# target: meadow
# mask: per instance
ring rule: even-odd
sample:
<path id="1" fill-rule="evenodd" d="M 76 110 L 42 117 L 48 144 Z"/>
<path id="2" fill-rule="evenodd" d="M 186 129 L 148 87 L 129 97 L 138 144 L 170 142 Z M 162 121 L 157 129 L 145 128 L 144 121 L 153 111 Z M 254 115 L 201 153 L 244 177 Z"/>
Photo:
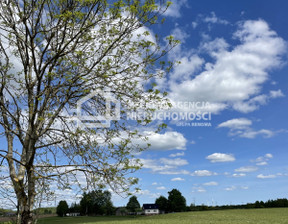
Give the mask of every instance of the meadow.
<path id="1" fill-rule="evenodd" d="M 268 208 L 264 209 L 244 209 L 226 210 L 212 211 L 190 212 L 169 214 L 153 216 L 123 217 L 66 217 L 62 218 L 56 217 L 43 218 L 38 221 L 39 224 L 115 224 L 175 224 L 220 224 L 243 224 L 247 223 L 254 224 L 288 224 L 288 208 Z"/>

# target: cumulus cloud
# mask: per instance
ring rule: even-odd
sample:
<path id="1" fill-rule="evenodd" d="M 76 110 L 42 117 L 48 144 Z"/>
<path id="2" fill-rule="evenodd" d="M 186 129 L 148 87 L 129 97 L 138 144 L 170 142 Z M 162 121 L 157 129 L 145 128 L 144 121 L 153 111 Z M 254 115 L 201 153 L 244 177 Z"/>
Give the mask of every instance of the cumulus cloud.
<path id="1" fill-rule="evenodd" d="M 244 173 L 240 173 L 238 174 L 233 174 L 232 177 L 243 177 L 247 175 Z"/>
<path id="2" fill-rule="evenodd" d="M 225 188 L 226 191 L 233 191 L 237 189 L 236 186 L 233 186 Z"/>
<path id="3" fill-rule="evenodd" d="M 206 191 L 206 189 L 202 187 L 193 187 L 193 188 L 192 192 L 205 193 Z"/>
<path id="4" fill-rule="evenodd" d="M 205 183 L 202 185 L 207 186 L 216 186 L 219 184 L 217 182 L 213 181 Z"/>
<path id="5" fill-rule="evenodd" d="M 261 174 L 257 175 L 257 178 L 262 179 L 271 179 L 276 178 L 276 175 L 266 175 Z"/>
<path id="6" fill-rule="evenodd" d="M 270 96 L 271 98 L 275 98 L 284 97 L 285 96 L 282 91 L 283 90 L 278 89 L 280 90 L 271 90 L 270 92 Z"/>
<path id="7" fill-rule="evenodd" d="M 187 0 L 175 0 L 171 2 L 173 3 L 172 4 L 167 10 L 164 14 L 166 16 L 177 18 L 181 17 L 181 11 L 180 13 L 181 8 L 185 6 L 188 7 L 187 2 Z"/>
<path id="8" fill-rule="evenodd" d="M 252 124 L 252 121 L 245 118 L 235 118 L 237 119 L 232 119 L 219 124 L 217 127 L 220 128 L 229 128 L 229 135 L 232 136 L 237 136 L 243 138 L 247 138 L 252 139 L 258 136 L 261 136 L 265 138 L 269 138 L 273 137 L 276 133 L 282 132 L 282 130 L 278 131 L 273 131 L 266 129 L 255 130 L 249 126 L 253 125 Z"/>
<path id="9" fill-rule="evenodd" d="M 183 166 L 188 164 L 188 161 L 183 159 L 178 158 L 174 159 L 161 158 L 160 161 L 163 164 L 173 166 Z"/>
<path id="10" fill-rule="evenodd" d="M 186 154 L 184 152 L 180 152 L 178 153 L 170 154 L 169 157 L 178 157 L 183 156 Z"/>
<path id="11" fill-rule="evenodd" d="M 174 182 L 175 181 L 185 181 L 185 179 L 178 177 L 177 178 L 173 178 L 170 180 Z"/>
<path id="12" fill-rule="evenodd" d="M 195 171 L 190 175 L 195 176 L 210 176 L 217 175 L 217 173 L 211 171 L 205 170 L 197 170 Z"/>
<path id="13" fill-rule="evenodd" d="M 235 157 L 231 154 L 218 153 L 214 153 L 210 155 L 205 158 L 211 161 L 210 162 L 214 163 L 219 162 L 230 162 L 235 161 Z"/>
<path id="14" fill-rule="evenodd" d="M 252 126 L 252 121 L 245 118 L 235 118 L 237 119 L 232 119 L 219 124 L 218 127 L 218 128 L 222 128 L 223 127 L 233 129 L 231 130 L 238 129 L 247 129 L 251 124 Z"/>
<path id="15" fill-rule="evenodd" d="M 227 20 L 221 19 L 216 16 L 215 12 L 211 12 L 210 16 L 205 17 L 203 18 L 203 22 L 209 23 L 218 24 L 228 25 L 230 23 Z"/>
<path id="16" fill-rule="evenodd" d="M 237 169 L 235 169 L 235 172 L 245 173 L 250 172 L 254 172 L 258 170 L 258 167 L 252 166 L 243 166 L 245 167 L 241 167 Z"/>
<path id="17" fill-rule="evenodd" d="M 277 35 L 277 33 L 270 29 L 268 24 L 262 20 L 251 20 L 240 23 L 238 29 L 232 37 L 240 43 L 236 46 L 232 47 L 222 38 L 211 40 L 201 44 L 201 51 L 213 57 L 214 61 L 205 61 L 204 58 L 196 54 L 197 50 L 186 50 L 177 58 L 182 61 L 181 66 L 175 67 L 171 77 L 176 76 L 177 80 L 170 80 L 169 84 L 170 90 L 170 98 L 174 101 L 187 101 L 191 102 L 200 101 L 205 101 L 211 103 L 211 112 L 218 113 L 226 109 L 233 109 L 245 113 L 251 112 L 259 108 L 258 107 L 267 103 L 269 99 L 282 96 L 281 90 L 273 90 L 268 94 L 261 94 L 263 84 L 268 80 L 268 73 L 271 69 L 280 67 L 282 63 L 282 57 L 287 51 L 285 41 Z M 211 23 L 219 21 L 214 14 L 206 20 Z M 266 134 L 263 130 L 259 133 L 250 133 L 247 137 L 255 136 L 261 134 Z M 191 64 L 191 58 L 197 59 L 193 66 Z M 182 79 L 179 74 L 183 74 L 182 69 L 185 69 L 185 74 Z M 197 71 L 200 67 L 201 72 Z M 196 76 L 195 71 L 199 73 Z"/>
<path id="18" fill-rule="evenodd" d="M 140 161 L 143 165 L 143 168 L 149 169 L 154 173 L 156 173 L 170 175 L 174 174 L 175 175 L 179 174 L 186 175 L 190 174 L 190 172 L 185 170 L 179 170 L 179 167 L 182 166 L 187 165 L 189 164 L 187 160 L 181 159 L 180 158 L 172 159 L 165 158 L 161 158 L 156 160 L 150 159 L 140 159 Z"/>
<path id="19" fill-rule="evenodd" d="M 268 161 L 273 158 L 273 155 L 270 153 L 268 153 L 263 156 L 261 156 L 255 159 L 256 160 L 252 160 L 250 161 L 256 163 L 256 165 L 261 166 L 268 165 Z"/>
<path id="20" fill-rule="evenodd" d="M 162 134 L 158 133 L 150 132 L 145 131 L 144 134 L 149 139 L 146 141 L 138 140 L 134 140 L 135 145 L 136 144 L 143 145 L 143 148 L 147 143 L 151 144 L 150 149 L 153 150 L 171 150 L 175 149 L 180 150 L 185 150 L 187 141 L 185 137 L 181 133 L 173 131 L 169 131 Z M 173 141 L 170 140 L 173 139 Z"/>

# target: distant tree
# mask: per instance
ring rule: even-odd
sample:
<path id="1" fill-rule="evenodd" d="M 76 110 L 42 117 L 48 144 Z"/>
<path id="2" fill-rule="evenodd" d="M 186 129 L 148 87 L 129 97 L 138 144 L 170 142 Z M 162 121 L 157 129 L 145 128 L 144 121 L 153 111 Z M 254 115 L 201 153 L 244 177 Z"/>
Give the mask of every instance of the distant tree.
<path id="1" fill-rule="evenodd" d="M 67 202 L 65 200 L 61 200 L 63 201 L 60 201 L 57 207 L 57 208 L 56 212 L 58 216 L 62 217 L 66 215 L 66 214 L 69 210 L 69 208 Z"/>
<path id="2" fill-rule="evenodd" d="M 136 212 L 136 210 L 140 208 L 140 203 L 138 201 L 136 196 L 131 196 L 133 197 L 130 197 L 129 201 L 126 206 L 127 209 L 131 212 Z"/>
<path id="3" fill-rule="evenodd" d="M 184 196 L 183 197 L 180 191 L 176 189 L 172 189 L 169 193 L 168 191 L 168 210 L 171 212 L 181 212 L 186 211 L 186 200 Z"/>
<path id="4" fill-rule="evenodd" d="M 114 215 L 116 210 L 111 201 L 108 201 L 105 206 L 104 209 L 104 214 L 107 215 Z"/>
<path id="5" fill-rule="evenodd" d="M 157 204 L 160 211 L 165 211 L 165 213 L 168 209 L 168 199 L 166 197 L 162 196 L 161 196 L 155 200 L 155 204 Z"/>
<path id="6" fill-rule="evenodd" d="M 82 198 L 80 202 L 80 208 L 81 214 L 90 215 L 96 214 L 99 215 L 110 214 L 114 212 L 114 207 L 111 201 L 111 194 L 109 191 L 96 190 L 86 193 L 84 193 Z"/>
<path id="7" fill-rule="evenodd" d="M 72 203 L 69 209 L 69 212 L 74 213 L 80 213 L 81 209 L 81 208 L 80 204 L 74 203 Z"/>

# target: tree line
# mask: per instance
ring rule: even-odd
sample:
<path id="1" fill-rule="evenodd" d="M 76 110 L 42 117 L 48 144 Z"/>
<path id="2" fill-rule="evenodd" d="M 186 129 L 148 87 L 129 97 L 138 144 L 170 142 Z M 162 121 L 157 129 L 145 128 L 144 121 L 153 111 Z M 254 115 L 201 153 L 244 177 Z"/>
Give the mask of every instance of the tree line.
<path id="1" fill-rule="evenodd" d="M 87 215 L 91 216 L 96 215 L 115 215 L 116 209 L 113 204 L 111 198 L 111 193 L 105 189 L 105 191 L 101 190 L 95 190 L 83 193 L 80 203 L 72 203 L 70 208 L 65 200 L 60 201 L 57 207 L 57 212 L 58 216 L 62 217 L 69 213 L 76 213 L 80 215 Z M 120 215 L 135 214 L 141 211 L 141 207 L 136 196 L 131 196 L 126 206 L 120 208 Z"/>
<path id="2" fill-rule="evenodd" d="M 108 191 L 97 190 L 93 190 L 93 191 L 83 193 L 82 198 L 79 204 L 75 203 L 72 203 L 70 207 L 69 207 L 67 202 L 64 200 L 59 202 L 58 206 L 57 207 L 57 212 L 58 216 L 62 216 L 60 217 L 66 216 L 67 213 L 77 213 L 80 215 L 114 215 L 115 213 L 115 208 L 111 200 L 111 193 Z"/>
<path id="3" fill-rule="evenodd" d="M 66 216 L 67 213 L 76 213 L 80 215 L 87 215 L 91 216 L 96 215 L 115 215 L 117 209 L 118 211 L 119 215 L 132 215 L 141 214 L 142 211 L 141 206 L 136 196 L 131 196 L 126 206 L 118 208 L 118 210 L 113 204 L 111 198 L 111 193 L 106 190 L 94 190 L 92 191 L 83 193 L 81 201 L 78 203 L 72 203 L 69 208 L 67 201 L 60 201 L 57 207 L 56 211 L 59 216 Z M 155 200 L 155 203 L 158 207 L 161 213 L 183 212 L 196 211 L 218 210 L 231 209 L 242 209 L 265 208 L 288 207 L 288 199 L 284 198 L 274 200 L 262 201 L 255 201 L 255 203 L 250 203 L 238 205 L 209 206 L 204 204 L 200 205 L 196 205 L 192 203 L 189 207 L 186 204 L 186 199 L 178 189 L 173 189 L 168 192 L 168 198 L 161 196 Z"/>
<path id="4" fill-rule="evenodd" d="M 250 203 L 238 205 L 231 205 L 213 206 L 209 206 L 204 204 L 200 205 L 196 205 L 192 203 L 190 206 L 186 206 L 186 200 L 179 190 L 175 189 L 171 190 L 173 191 L 168 192 L 168 198 L 161 196 L 155 200 L 155 204 L 157 204 L 160 211 L 165 213 L 178 212 L 201 211 L 213 210 L 236 209 L 242 209 L 265 208 L 271 208 L 284 207 L 288 207 L 288 199 L 284 198 L 282 198 L 274 200 L 269 200 L 265 202 L 263 201 L 255 201 L 255 203 Z"/>
<path id="5" fill-rule="evenodd" d="M 280 198 L 282 199 L 271 200 L 265 201 L 267 202 L 262 201 L 258 201 L 258 200 L 253 203 L 249 203 L 238 205 L 230 205 L 214 206 L 210 206 L 202 204 L 203 205 L 199 205 L 191 204 L 188 208 L 187 206 L 187 211 L 197 211 L 216 210 L 235 209 L 246 209 L 265 208 L 271 208 L 288 207 L 288 199 L 284 198 Z"/>

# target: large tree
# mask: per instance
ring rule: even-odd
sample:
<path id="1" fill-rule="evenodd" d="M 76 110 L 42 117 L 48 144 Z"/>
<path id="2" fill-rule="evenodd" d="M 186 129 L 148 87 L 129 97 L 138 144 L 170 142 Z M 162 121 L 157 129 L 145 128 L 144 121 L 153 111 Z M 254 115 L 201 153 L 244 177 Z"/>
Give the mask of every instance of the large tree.
<path id="1" fill-rule="evenodd" d="M 168 210 L 168 199 L 166 197 L 162 196 L 161 196 L 155 200 L 155 204 L 157 204 L 159 208 L 160 211 L 167 212 Z"/>
<path id="2" fill-rule="evenodd" d="M 113 205 L 111 201 L 111 193 L 108 191 L 97 190 L 93 190 L 93 191 L 86 193 L 84 193 L 82 198 L 80 202 L 81 209 L 81 213 L 84 215 L 98 215 L 111 214 L 111 211 L 113 211 Z"/>
<path id="3" fill-rule="evenodd" d="M 82 174 L 79 185 L 83 186 L 83 174 L 88 184 L 109 184 L 112 189 L 127 191 L 130 185 L 136 182 L 134 178 L 125 178 L 126 174 L 133 172 L 139 168 L 137 161 L 131 159 L 131 151 L 144 149 L 142 144 L 133 145 L 133 138 L 141 137 L 134 124 L 145 125 L 151 121 L 147 118 L 136 122 L 127 119 L 127 111 L 136 111 L 138 107 L 147 112 L 155 110 L 154 106 L 149 106 L 148 102 L 158 103 L 165 97 L 152 82 L 156 78 L 161 77 L 171 65 L 158 60 L 178 42 L 169 36 L 164 43 L 159 43 L 160 38 L 149 33 L 149 26 L 156 23 L 159 16 L 169 4 L 161 0 L 115 0 L 111 1 L 99 0 L 0 0 L 0 122 L 3 142 L 8 144 L 0 149 L 1 164 L 5 167 L 3 175 L 9 177 L 15 194 L 18 211 L 18 223 L 33 223 L 32 210 L 38 193 L 49 189 L 55 179 L 60 187 L 68 187 L 71 182 L 75 183 Z M 105 98 L 111 98 L 110 94 L 122 104 L 118 119 L 111 121 L 110 128 L 101 128 L 101 120 L 98 115 L 103 115 L 103 120 L 115 117 L 112 110 L 118 107 L 114 102 L 109 106 L 112 111 L 104 116 L 107 109 Z M 78 125 L 85 123 L 71 119 L 71 108 L 76 108 L 78 101 L 77 114 L 94 116 L 98 125 L 90 129 L 91 119 L 87 119 L 87 125 Z M 93 93 L 86 104 L 81 101 L 88 93 Z M 109 88 L 109 94 L 105 88 Z"/>
<path id="4" fill-rule="evenodd" d="M 136 212 L 137 209 L 140 209 L 140 203 L 138 201 L 136 196 L 131 196 L 133 197 L 130 197 L 128 202 L 126 206 L 127 209 L 131 212 Z"/>
<path id="5" fill-rule="evenodd" d="M 185 198 L 180 191 L 176 189 L 172 189 L 172 190 L 168 192 L 168 210 L 171 212 L 181 212 L 186 211 L 186 200 Z"/>
<path id="6" fill-rule="evenodd" d="M 57 215 L 61 217 L 66 216 L 67 212 L 68 214 L 69 208 L 67 202 L 65 200 L 61 200 L 63 201 L 60 201 L 57 207 L 56 211 Z"/>

